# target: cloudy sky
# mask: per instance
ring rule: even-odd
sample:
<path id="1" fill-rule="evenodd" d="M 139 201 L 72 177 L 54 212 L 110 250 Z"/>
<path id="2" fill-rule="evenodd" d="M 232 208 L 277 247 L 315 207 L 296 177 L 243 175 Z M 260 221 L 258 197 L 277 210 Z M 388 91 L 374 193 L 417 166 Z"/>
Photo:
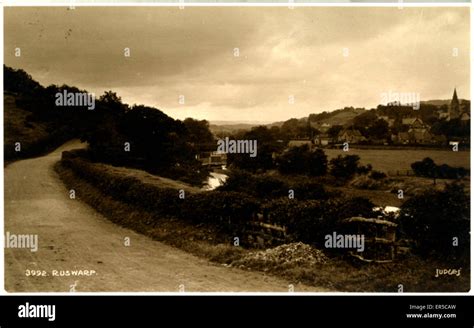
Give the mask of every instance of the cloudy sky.
<path id="1" fill-rule="evenodd" d="M 421 100 L 450 98 L 455 86 L 461 98 L 469 99 L 469 8 L 442 8 L 298 7 L 291 9 L 284 7 L 212 7 L 188 7 L 181 9 L 174 7 L 77 7 L 73 11 L 63 7 L 45 7 L 39 8 L 5 7 L 5 65 L 24 69 L 43 85 L 56 84 L 74 85 L 99 95 L 106 90 L 116 91 L 128 104 L 143 104 L 157 107 L 172 117 L 182 119 L 186 117 L 214 120 L 271 122 L 349 106 L 371 108 L 382 102 L 384 92 L 419 93 Z M 15 57 L 15 48 L 21 48 L 21 57 Z M 126 48 L 130 49 L 130 57 L 126 56 Z"/>

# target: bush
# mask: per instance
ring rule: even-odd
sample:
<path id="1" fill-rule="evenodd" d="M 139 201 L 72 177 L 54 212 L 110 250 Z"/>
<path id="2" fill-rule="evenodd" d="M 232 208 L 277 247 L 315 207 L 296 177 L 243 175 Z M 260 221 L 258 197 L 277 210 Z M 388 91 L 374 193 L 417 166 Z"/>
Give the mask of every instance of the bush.
<path id="1" fill-rule="evenodd" d="M 214 191 L 202 193 L 193 194 L 187 197 L 186 201 L 182 203 L 181 209 L 179 213 L 180 218 L 191 221 L 195 223 L 207 223 L 215 225 L 228 232 L 238 231 L 244 227 L 248 222 L 256 217 L 259 207 L 259 202 L 254 198 L 245 194 L 237 192 L 226 192 Z"/>
<path id="2" fill-rule="evenodd" d="M 367 174 L 372 171 L 372 166 L 373 165 L 369 164 L 365 166 L 358 166 L 356 172 L 358 174 L 366 175 Z"/>
<path id="3" fill-rule="evenodd" d="M 348 155 L 344 156 L 338 155 L 338 157 L 331 159 L 330 164 L 330 174 L 337 178 L 348 179 L 352 178 L 358 171 L 360 157 L 357 155 Z"/>
<path id="4" fill-rule="evenodd" d="M 220 191 L 232 191 L 246 193 L 262 199 L 277 197 L 288 195 L 288 185 L 283 181 L 273 177 L 267 176 L 255 175 L 243 170 L 233 170 L 229 175 L 224 184 L 217 189 Z"/>
<path id="5" fill-rule="evenodd" d="M 300 183 L 294 186 L 297 197 L 301 194 L 305 198 L 313 197 L 319 199 L 287 199 L 288 188 L 282 189 L 285 193 L 286 197 L 277 198 L 262 204 L 259 198 L 245 192 L 221 190 L 191 194 L 186 194 L 186 199 L 179 199 L 177 190 L 162 188 L 145 183 L 134 177 L 121 176 L 107 171 L 103 164 L 94 164 L 66 153 L 62 161 L 63 165 L 72 169 L 76 174 L 107 194 L 116 199 L 143 209 L 159 216 L 172 216 L 198 224 L 210 224 L 216 226 L 224 232 L 237 234 L 246 228 L 248 222 L 257 218 L 257 214 L 262 211 L 268 221 L 287 227 L 289 232 L 295 239 L 319 245 L 324 242 L 324 236 L 338 229 L 341 220 L 353 216 L 363 216 L 370 217 L 373 213 L 374 204 L 363 198 L 352 198 L 330 197 L 322 185 L 310 182 Z M 284 183 L 274 178 L 264 177 L 254 185 L 260 193 L 267 193 L 280 192 L 278 188 L 282 188 Z M 249 176 L 243 174 L 240 178 Z"/>
<path id="6" fill-rule="evenodd" d="M 418 176 L 429 177 L 435 177 L 436 171 L 437 166 L 431 158 L 425 158 L 421 161 L 415 162 L 411 164 L 411 167 L 416 175 Z"/>
<path id="7" fill-rule="evenodd" d="M 270 198 L 279 197 L 283 196 L 288 195 L 288 189 L 289 191 L 288 185 L 284 182 L 276 178 L 270 177 L 260 177 L 254 176 L 255 182 L 255 188 L 254 192 L 258 198 Z"/>
<path id="8" fill-rule="evenodd" d="M 276 199 L 263 205 L 262 208 L 264 215 L 270 222 L 288 227 L 288 232 L 292 235 L 294 239 L 307 243 L 314 244 L 319 247 L 324 247 L 324 238 L 326 234 L 331 234 L 335 231 L 342 230 L 341 221 L 350 217 L 357 216 L 374 217 L 375 213 L 373 211 L 374 204 L 368 200 L 360 197 L 354 198 L 339 198 L 332 198 L 328 200 L 309 200 L 301 201 L 284 198 Z"/>
<path id="9" fill-rule="evenodd" d="M 387 176 L 384 172 L 378 171 L 372 171 L 370 175 L 368 176 L 372 179 L 377 180 L 381 180 L 387 177 Z"/>
<path id="10" fill-rule="evenodd" d="M 179 190 L 159 187 L 145 183 L 134 177 L 125 177 L 109 172 L 99 164 L 95 164 L 76 157 L 71 157 L 71 153 L 65 153 L 61 164 L 72 169 L 76 174 L 107 194 L 116 199 L 154 213 L 158 215 L 172 216 L 198 224 L 202 223 L 213 224 L 229 232 L 237 231 L 243 227 L 247 222 L 255 217 L 259 209 L 259 201 L 245 193 L 230 191 L 221 191 L 205 192 L 187 195 L 184 199 L 179 198 Z"/>
<path id="11" fill-rule="evenodd" d="M 315 182 L 307 181 L 293 184 L 290 188 L 294 190 L 295 194 L 295 198 L 299 200 L 307 200 L 314 199 L 312 200 L 328 199 L 328 198 L 336 195 L 335 193 L 331 193 L 326 190 L 323 184 Z"/>
<path id="12" fill-rule="evenodd" d="M 430 191 L 420 195 L 415 196 L 407 200 L 402 206 L 400 215 L 403 233 L 416 242 L 416 251 L 423 255 L 446 256 L 453 258 L 457 258 L 468 252 L 470 243 L 469 232 L 470 223 L 469 210 L 470 204 L 468 194 L 464 192 L 464 186 L 457 184 L 446 185 L 444 191 Z M 453 246 L 453 238 L 458 237 L 459 246 Z"/>
<path id="13" fill-rule="evenodd" d="M 313 199 L 326 199 L 336 194 L 334 193 L 330 193 L 326 191 L 323 184 L 311 181 L 295 182 L 287 182 L 278 178 L 270 176 L 264 176 L 251 174 L 245 171 L 233 171 L 229 176 L 224 185 L 219 188 L 220 191 L 235 191 L 245 193 L 264 200 L 280 197 L 288 197 L 290 189 L 294 191 L 295 197 L 300 200 Z"/>
<path id="14" fill-rule="evenodd" d="M 436 165 L 432 159 L 427 157 L 420 161 L 412 163 L 411 166 L 415 174 L 419 176 L 431 178 L 452 179 L 459 179 L 465 177 L 469 172 L 468 170 L 462 167 L 452 167 L 446 164 Z"/>
<path id="15" fill-rule="evenodd" d="M 278 169 L 283 174 L 304 174 L 312 176 L 321 176 L 327 173 L 327 157 L 322 149 L 316 149 L 315 151 L 311 151 L 307 144 L 299 147 L 292 147 L 281 154 L 277 160 Z"/>

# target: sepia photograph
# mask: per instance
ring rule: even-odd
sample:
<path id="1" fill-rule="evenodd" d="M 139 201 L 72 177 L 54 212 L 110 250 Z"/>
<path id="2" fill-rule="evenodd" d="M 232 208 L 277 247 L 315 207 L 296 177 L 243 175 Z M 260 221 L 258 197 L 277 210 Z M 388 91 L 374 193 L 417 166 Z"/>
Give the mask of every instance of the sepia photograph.
<path id="1" fill-rule="evenodd" d="M 4 210 L 5 290 L 10 293 L 65 292 L 284 293 L 375 292 L 379 293 L 464 292 L 470 291 L 470 54 L 470 7 L 453 7 L 191 6 L 171 5 L 163 6 L 59 6 L 4 7 Z"/>

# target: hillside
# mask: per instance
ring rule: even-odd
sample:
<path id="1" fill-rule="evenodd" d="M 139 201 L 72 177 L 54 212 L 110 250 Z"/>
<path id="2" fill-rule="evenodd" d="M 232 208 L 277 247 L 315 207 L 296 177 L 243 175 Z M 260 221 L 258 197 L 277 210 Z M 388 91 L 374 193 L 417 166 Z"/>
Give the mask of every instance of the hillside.
<path id="1" fill-rule="evenodd" d="M 4 97 L 4 140 L 5 162 L 8 162 L 19 157 L 26 157 L 21 155 L 30 152 L 34 151 L 36 144 L 40 144 L 48 139 L 48 127 L 45 123 L 33 122 L 29 121 L 30 112 L 16 106 L 16 97 L 14 94 L 5 92 Z M 15 145 L 18 141 L 21 145 L 22 152 L 15 152 Z"/>
<path id="2" fill-rule="evenodd" d="M 347 108 L 340 110 L 338 110 L 331 112 L 325 118 L 324 116 L 316 120 L 317 122 L 321 123 L 326 123 L 332 125 L 347 125 L 351 124 L 353 119 L 357 116 L 365 112 L 367 110 L 360 108 L 354 108 Z"/>

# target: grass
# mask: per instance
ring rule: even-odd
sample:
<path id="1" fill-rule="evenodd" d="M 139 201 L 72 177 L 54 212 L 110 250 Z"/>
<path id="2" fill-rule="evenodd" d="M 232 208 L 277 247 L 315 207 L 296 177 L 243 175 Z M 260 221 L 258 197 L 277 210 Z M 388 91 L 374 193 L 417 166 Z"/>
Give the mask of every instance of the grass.
<path id="1" fill-rule="evenodd" d="M 104 193 L 93 185 L 80 178 L 70 169 L 58 162 L 55 166 L 55 170 L 68 189 L 75 189 L 77 199 L 88 204 L 111 221 L 123 227 L 128 228 L 143 234 L 155 240 L 164 242 L 193 254 L 223 263 L 230 263 L 234 258 L 235 254 L 241 253 L 243 249 L 232 246 L 232 238 L 223 234 L 214 227 L 209 225 L 195 225 L 170 217 L 161 217 L 157 218 L 155 214 L 138 207 L 119 201 Z M 118 169 L 109 165 L 100 164 L 116 172 L 129 169 Z M 142 178 L 148 174 L 144 172 Z"/>
<path id="2" fill-rule="evenodd" d="M 169 188 L 179 190 L 183 190 L 187 192 L 193 193 L 202 192 L 202 189 L 196 187 L 184 182 L 163 177 L 151 174 L 145 171 L 137 169 L 131 168 L 121 167 L 100 163 L 90 163 L 99 169 L 109 174 L 117 175 L 123 177 L 129 177 L 136 178 L 142 182 L 161 188 Z"/>
<path id="3" fill-rule="evenodd" d="M 264 271 L 270 274 L 288 279 L 294 283 L 300 282 L 309 285 L 327 288 L 331 290 L 357 292 L 398 292 L 399 284 L 403 285 L 404 292 L 467 292 L 470 287 L 470 268 L 468 262 L 462 265 L 445 263 L 441 261 L 429 259 L 423 259 L 413 254 L 407 257 L 388 264 L 362 264 L 353 262 L 341 256 L 333 257 L 327 264 L 321 264 L 311 267 L 301 267 L 283 268 L 279 266 L 272 267 L 250 266 L 249 269 Z M 67 187 L 75 189 L 77 198 L 89 204 L 111 221 L 124 227 L 129 228 L 152 238 L 214 262 L 227 266 L 242 260 L 244 256 L 256 250 L 232 246 L 232 237 L 223 234 L 212 226 L 200 224 L 196 225 L 169 217 L 163 217 L 157 218 L 155 214 L 146 211 L 141 208 L 120 202 L 105 194 L 94 186 L 77 177 L 71 169 L 62 166 L 60 162 L 54 168 Z M 460 277 L 451 276 L 435 278 L 435 269 L 456 268 L 462 267 L 462 273 Z M 117 174 L 123 174 L 127 169 L 114 169 Z M 148 176 L 133 172 L 144 179 Z"/>
<path id="4" fill-rule="evenodd" d="M 358 265 L 342 258 L 333 258 L 329 263 L 320 265 L 314 268 L 295 268 L 279 273 L 286 277 L 291 277 L 303 283 L 322 286 L 340 291 L 361 292 L 398 292 L 399 286 L 403 285 L 403 292 L 468 292 L 470 288 L 470 264 L 464 264 L 461 276 L 435 277 L 436 268 L 446 268 L 446 264 L 440 261 L 423 259 L 413 255 L 404 259 L 385 264 L 368 264 Z M 448 268 L 460 268 L 459 264 Z"/>
<path id="5" fill-rule="evenodd" d="M 409 149 L 395 149 L 391 150 L 383 149 L 360 149 L 350 148 L 348 152 L 345 152 L 341 149 L 323 149 L 329 160 L 340 155 L 357 155 L 361 157 L 360 162 L 364 165 L 371 164 L 373 169 L 386 172 L 393 171 L 404 171 L 411 170 L 411 164 L 416 161 L 420 161 L 426 157 L 430 157 L 438 164 L 447 164 L 454 167 L 459 167 L 470 168 L 470 151 L 460 151 L 456 152 L 448 150 L 418 149 L 417 150 Z"/>
<path id="6" fill-rule="evenodd" d="M 456 181 L 451 179 L 437 179 L 436 184 L 433 184 L 433 179 L 413 176 L 388 177 L 384 179 L 376 181 L 366 176 L 357 176 L 345 186 L 337 187 L 330 187 L 327 189 L 339 191 L 349 196 L 354 197 L 358 196 L 368 198 L 378 206 L 394 206 L 399 207 L 408 199 L 412 196 L 423 193 L 430 190 L 444 190 L 445 185 Z M 458 181 L 464 184 L 466 192 L 470 193 L 470 185 L 469 176 Z M 398 191 L 403 190 L 403 199 L 398 198 Z"/>

